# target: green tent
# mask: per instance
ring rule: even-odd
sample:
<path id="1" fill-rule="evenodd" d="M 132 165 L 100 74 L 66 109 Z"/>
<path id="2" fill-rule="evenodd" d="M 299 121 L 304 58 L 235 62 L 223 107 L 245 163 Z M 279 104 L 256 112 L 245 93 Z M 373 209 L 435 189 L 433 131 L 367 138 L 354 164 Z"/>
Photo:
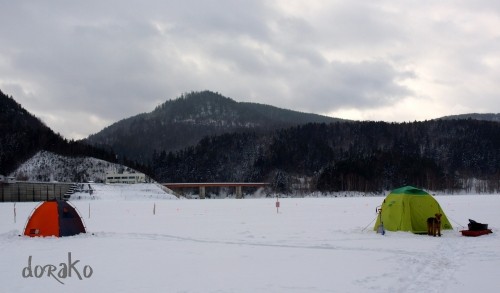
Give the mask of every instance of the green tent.
<path id="1" fill-rule="evenodd" d="M 381 207 L 381 213 L 377 218 L 374 230 L 378 230 L 381 220 L 386 231 L 408 231 L 419 234 L 422 233 L 427 233 L 427 219 L 438 213 L 442 213 L 441 224 L 441 229 L 453 229 L 445 214 L 438 203 L 433 196 L 424 191 L 411 186 L 406 186 L 394 190 L 385 198 Z"/>

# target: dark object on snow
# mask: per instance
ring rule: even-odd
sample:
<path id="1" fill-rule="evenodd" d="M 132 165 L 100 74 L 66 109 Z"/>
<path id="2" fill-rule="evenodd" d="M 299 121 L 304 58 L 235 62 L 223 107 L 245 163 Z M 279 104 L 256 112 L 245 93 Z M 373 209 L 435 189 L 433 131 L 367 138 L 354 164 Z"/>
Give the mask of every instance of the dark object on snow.
<path id="1" fill-rule="evenodd" d="M 491 229 L 487 229 L 483 230 L 479 230 L 477 231 L 469 230 L 462 230 L 461 232 L 463 236 L 466 236 L 475 237 L 488 234 L 493 233 Z"/>
<path id="2" fill-rule="evenodd" d="M 485 224 L 479 223 L 473 220 L 469 219 L 469 222 L 468 227 L 470 231 L 476 231 L 487 230 L 488 228 L 488 224 Z"/>
<path id="3" fill-rule="evenodd" d="M 378 208 L 377 206 L 376 211 L 379 215 L 379 219 L 380 223 L 377 228 L 377 233 L 382 234 L 380 235 L 385 235 L 385 231 L 381 216 L 382 216 L 382 210 L 379 206 Z"/>
<path id="4" fill-rule="evenodd" d="M 492 229 L 488 229 L 488 224 L 479 223 L 473 220 L 469 219 L 469 223 L 468 226 L 469 230 L 462 230 L 461 232 L 463 236 L 466 236 L 475 237 L 492 233 Z"/>

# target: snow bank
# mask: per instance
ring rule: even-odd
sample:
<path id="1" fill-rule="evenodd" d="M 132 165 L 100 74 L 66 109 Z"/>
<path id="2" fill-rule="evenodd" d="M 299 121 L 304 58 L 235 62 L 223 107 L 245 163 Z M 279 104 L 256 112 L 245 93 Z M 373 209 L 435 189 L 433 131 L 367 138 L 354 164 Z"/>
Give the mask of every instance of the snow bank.
<path id="1" fill-rule="evenodd" d="M 124 200 L 153 200 L 174 199 L 178 199 L 173 193 L 167 193 L 168 189 L 164 188 L 160 185 L 152 183 L 126 184 L 100 184 L 92 183 L 90 184 L 83 184 L 83 191 L 73 194 L 70 199 L 71 201 L 80 200 Z"/>

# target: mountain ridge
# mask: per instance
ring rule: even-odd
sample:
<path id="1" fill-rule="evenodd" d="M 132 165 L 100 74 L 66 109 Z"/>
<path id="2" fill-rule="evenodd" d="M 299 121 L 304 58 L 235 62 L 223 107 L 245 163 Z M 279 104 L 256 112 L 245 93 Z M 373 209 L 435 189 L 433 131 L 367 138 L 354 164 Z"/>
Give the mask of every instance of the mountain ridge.
<path id="1" fill-rule="evenodd" d="M 461 114 L 444 116 L 437 119 L 446 120 L 451 120 L 456 119 L 454 120 L 463 119 L 469 119 L 480 120 L 491 121 L 500 122 L 500 113 L 468 113 L 464 114 Z"/>
<path id="2" fill-rule="evenodd" d="M 222 103 L 213 103 L 201 95 L 195 104 L 184 97 L 173 103 L 168 101 L 149 113 L 138 114 L 125 122 L 127 127 L 121 130 L 129 135 L 123 144 L 149 144 L 146 139 L 134 137 L 135 133 L 142 132 L 152 136 L 158 135 L 163 127 L 167 129 L 166 140 L 178 134 L 181 139 L 198 133 L 201 139 L 192 141 L 192 145 L 175 150 L 153 149 L 152 164 L 141 170 L 123 155 L 118 161 L 113 153 L 74 141 L 68 141 L 55 133 L 11 98 L 0 92 L 0 174 L 10 174 L 15 167 L 20 171 L 15 176 L 45 180 L 92 180 L 92 173 L 98 173 L 95 164 L 108 165 L 96 160 L 84 161 L 85 157 L 109 158 L 108 162 L 123 161 L 128 166 L 145 173 L 158 181 L 167 182 L 259 181 L 270 182 L 273 189 L 285 193 L 322 191 L 327 192 L 344 191 L 377 192 L 408 184 L 431 190 L 453 192 L 476 190 L 480 193 L 500 193 L 500 124 L 494 121 L 484 121 L 468 117 L 456 119 L 436 119 L 428 121 L 395 123 L 367 121 L 350 121 L 340 120 L 333 122 L 326 116 L 328 122 L 298 123 L 300 119 L 310 119 L 294 111 L 258 104 L 237 102 L 212 92 L 207 93 Z M 16 167 L 29 159 L 33 158 L 28 168 Z M 140 123 L 147 120 L 154 120 L 153 127 Z M 207 128 L 212 130 L 218 127 L 225 131 L 206 132 Z M 485 120 L 496 117 L 479 114 Z M 296 126 L 284 127 L 291 120 Z M 310 114 L 321 121 L 324 117 Z M 189 107 L 190 111 L 183 112 L 183 107 Z M 51 169 L 51 161 L 58 166 Z M 50 151 L 55 155 L 43 155 Z M 275 122 L 281 119 L 285 124 Z M 233 110 L 241 106 L 243 110 Z"/>
<path id="3" fill-rule="evenodd" d="M 266 132 L 274 130 L 312 122 L 325 123 L 340 121 L 346 121 L 341 119 L 284 109 L 256 103 L 238 102 L 211 91 L 186 93 L 175 99 L 167 101 L 148 113 L 142 113 L 116 122 L 97 133 L 89 136 L 85 141 L 96 146 L 106 146 L 111 148 L 118 154 L 147 164 L 156 152 L 165 151 L 177 151 L 197 144 L 203 137 L 235 132 Z"/>

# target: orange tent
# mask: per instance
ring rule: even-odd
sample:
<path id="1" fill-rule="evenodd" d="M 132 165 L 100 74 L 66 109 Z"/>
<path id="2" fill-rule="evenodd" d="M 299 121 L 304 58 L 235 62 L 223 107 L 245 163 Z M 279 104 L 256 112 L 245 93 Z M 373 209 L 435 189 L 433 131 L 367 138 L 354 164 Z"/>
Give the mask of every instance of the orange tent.
<path id="1" fill-rule="evenodd" d="M 42 236 L 54 236 L 58 237 L 75 235 L 81 233 L 86 233 L 86 230 L 81 218 L 75 208 L 66 201 L 62 200 L 53 200 L 49 201 L 46 201 L 40 204 L 32 213 L 27 223 L 23 234 L 31 237 Z"/>

